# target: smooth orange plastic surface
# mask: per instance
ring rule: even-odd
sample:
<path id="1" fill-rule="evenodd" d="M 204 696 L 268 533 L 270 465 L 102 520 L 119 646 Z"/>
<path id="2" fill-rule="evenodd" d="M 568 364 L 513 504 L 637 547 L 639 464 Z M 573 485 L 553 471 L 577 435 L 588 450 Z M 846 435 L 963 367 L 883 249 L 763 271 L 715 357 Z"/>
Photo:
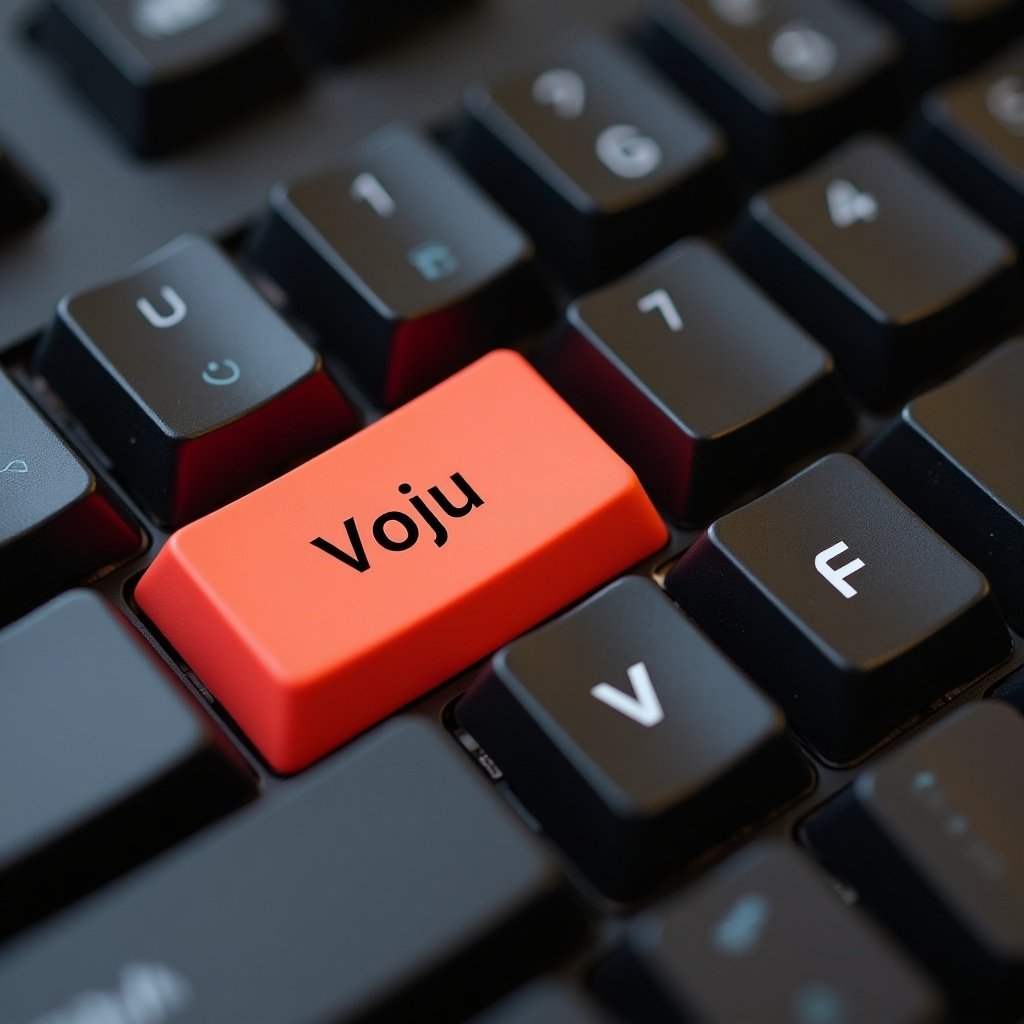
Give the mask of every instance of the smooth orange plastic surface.
<path id="1" fill-rule="evenodd" d="M 518 354 L 498 350 L 378 422 L 277 480 L 173 534 L 137 587 L 137 601 L 273 766 L 282 773 L 298 770 L 665 544 L 667 531 L 630 468 L 587 426 Z"/>

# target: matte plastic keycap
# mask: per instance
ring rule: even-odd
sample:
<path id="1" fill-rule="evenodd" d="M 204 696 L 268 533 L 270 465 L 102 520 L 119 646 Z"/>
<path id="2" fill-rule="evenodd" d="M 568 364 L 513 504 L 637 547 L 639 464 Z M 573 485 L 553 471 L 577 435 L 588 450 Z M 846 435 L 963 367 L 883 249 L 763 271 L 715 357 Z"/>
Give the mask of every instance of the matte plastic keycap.
<path id="1" fill-rule="evenodd" d="M 571 612 L 501 650 L 455 708 L 458 721 L 488 751 L 518 795 L 552 835 L 606 891 L 618 897 L 636 896 L 739 827 L 760 819 L 810 784 L 810 771 L 786 735 L 783 714 L 672 605 L 652 582 L 635 577 L 618 581 Z"/>
<path id="2" fill-rule="evenodd" d="M 174 534 L 136 588 L 137 601 L 278 771 L 296 771 L 662 546 L 668 534 L 631 470 L 580 420 L 520 356 L 503 350 L 487 357 L 343 443 L 265 487 Z"/>
<path id="3" fill-rule="evenodd" d="M 890 488 L 988 576 L 1005 616 L 1019 628 L 1024 629 L 1024 426 L 1024 341 L 1018 340 L 1007 343 L 955 379 L 908 403 L 901 415 L 863 454 L 868 465 Z"/>
<path id="4" fill-rule="evenodd" d="M 277 185 L 270 195 L 270 209 L 250 243 L 251 258 L 283 288 L 296 312 L 319 329 L 325 344 L 339 349 L 374 396 L 388 406 L 397 405 L 439 381 L 493 347 L 536 328 L 553 315 L 553 307 L 534 272 L 532 243 L 438 147 L 409 127 L 396 124 L 382 129 L 351 150 L 343 165 L 304 182 Z"/>
<path id="5" fill-rule="evenodd" d="M 833 454 L 756 501 L 716 521 L 673 568 L 666 581 L 667 590 L 711 637 L 781 704 L 793 723 L 828 760 L 848 761 L 858 757 L 931 702 L 1002 662 L 1011 654 L 1010 639 L 985 577 L 911 512 L 854 458 Z"/>
<path id="6" fill-rule="evenodd" d="M 894 70 L 901 50 L 896 36 L 884 23 L 848 0 L 647 0 L 650 26 L 645 38 L 651 54 L 665 72 L 708 109 L 717 122 L 725 128 L 741 156 L 746 174 L 774 175 L 795 169 L 800 163 L 827 150 L 846 134 L 887 120 L 893 105 Z"/>
<path id="7" fill-rule="evenodd" d="M 0 622 L 11 619 L 60 588 L 140 550 L 143 538 L 99 485 L 97 479 L 1 370 L 0 373 L 0 584 Z"/>
<path id="8" fill-rule="evenodd" d="M 963 70 L 1006 43 L 1024 28 L 1024 4 L 1019 0 L 864 0 L 895 25 L 905 37 L 911 54 L 920 72 L 929 78 L 938 78 Z"/>
<path id="9" fill-rule="evenodd" d="M 327 377 L 320 356 L 304 343 L 210 241 L 185 235 L 150 256 L 119 281 L 61 300 L 55 320 L 38 353 L 37 366 L 109 455 L 128 482 L 160 520 L 175 525 L 214 508 L 302 456 L 339 440 L 355 428 L 356 414 Z"/>
<path id="10" fill-rule="evenodd" d="M 840 796 L 807 822 L 805 829 L 811 847 L 829 869 L 853 885 L 871 911 L 881 918 L 951 991 L 958 1005 L 957 1020 L 1016 1021 L 1024 1008 L 1024 809 L 1019 798 L 1024 772 L 1024 722 L 1018 712 L 996 700 L 968 706 L 919 735 L 860 774 Z"/>
<path id="11" fill-rule="evenodd" d="M 106 1019 L 193 1024 L 281 1024 L 341 1021 L 455 1020 L 500 994 L 504 986 L 570 950 L 584 928 L 555 866 L 451 742 L 421 722 L 390 723 L 286 792 L 280 791 L 8 947 L 0 964 L 0 1001 L 6 1018 L 21 1023 L 83 1016 L 75 1008 L 88 1003 L 111 1007 Z M 140 1006 L 146 1018 L 122 1009 Z"/>
<path id="12" fill-rule="evenodd" d="M 629 1021 L 717 1024 L 923 1024 L 936 1024 L 942 1018 L 940 997 L 915 966 L 860 912 L 843 906 L 827 883 L 794 848 L 777 842 L 762 842 L 734 857 L 680 897 L 632 921 L 623 946 L 599 974 L 601 986 Z"/>
<path id="13" fill-rule="evenodd" d="M 844 435 L 852 426 L 852 417 L 837 386 L 832 358 L 706 242 L 694 240 L 680 243 L 630 276 L 574 302 L 567 311 L 567 323 L 547 354 L 544 371 L 558 389 L 634 468 L 654 497 L 678 520 L 705 521 L 754 484 L 768 479 L 788 462 Z"/>
<path id="14" fill-rule="evenodd" d="M 66 593 L 0 633 L 0 894 L 0 936 L 66 903 L 242 803 L 252 794 L 255 786 L 241 760 L 176 688 L 176 684 L 113 607 L 92 591 Z M 6 1018 L 14 1009 L 1 997 Z"/>
<path id="15" fill-rule="evenodd" d="M 1019 254 L 1011 243 L 913 165 L 896 147 L 880 139 L 865 137 L 851 141 L 804 174 L 755 196 L 732 240 L 732 250 L 744 268 L 835 354 L 840 373 L 870 404 L 885 404 L 903 395 L 911 384 L 939 371 L 970 346 L 994 338 L 1017 323 L 1024 309 Z"/>
<path id="16" fill-rule="evenodd" d="M 299 79 L 295 58 L 288 43 L 284 13 L 270 0 L 49 0 L 39 26 L 39 40 L 65 67 L 96 108 L 140 155 L 160 155 L 238 117 L 249 108 L 289 90 Z"/>
<path id="17" fill-rule="evenodd" d="M 29 184 L 13 163 L 8 154 L 0 144 L 0 241 L 6 236 L 21 230 L 38 219 L 47 206 L 42 198 Z"/>
<path id="18" fill-rule="evenodd" d="M 1019 45 L 981 70 L 941 87 L 923 98 L 914 136 L 914 147 L 927 167 L 1019 245 L 1024 244 L 1024 46 Z"/>
<path id="19" fill-rule="evenodd" d="M 467 119 L 457 147 L 470 169 L 528 230 L 544 256 L 574 288 L 588 287 L 618 275 L 677 239 L 712 222 L 726 210 L 729 199 L 724 140 L 706 118 L 629 53 L 598 36 L 582 35 L 567 39 L 525 67 L 493 83 L 470 87 L 465 96 Z"/>

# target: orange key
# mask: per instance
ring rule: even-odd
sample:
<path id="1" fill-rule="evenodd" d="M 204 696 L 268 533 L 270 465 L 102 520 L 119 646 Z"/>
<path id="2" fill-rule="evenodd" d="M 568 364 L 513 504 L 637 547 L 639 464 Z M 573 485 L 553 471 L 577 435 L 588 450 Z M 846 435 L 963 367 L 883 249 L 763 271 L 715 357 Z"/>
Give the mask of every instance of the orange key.
<path id="1" fill-rule="evenodd" d="M 664 545 L 667 531 L 630 468 L 587 426 L 518 354 L 499 350 L 281 478 L 180 530 L 171 537 L 137 587 L 137 601 L 273 766 L 281 772 L 296 771 Z"/>

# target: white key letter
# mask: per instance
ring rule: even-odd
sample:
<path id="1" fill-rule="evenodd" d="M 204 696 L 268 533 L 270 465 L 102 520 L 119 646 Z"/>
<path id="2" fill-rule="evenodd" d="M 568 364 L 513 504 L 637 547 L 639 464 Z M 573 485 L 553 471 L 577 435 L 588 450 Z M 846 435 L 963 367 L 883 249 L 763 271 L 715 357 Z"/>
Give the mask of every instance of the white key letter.
<path id="1" fill-rule="evenodd" d="M 826 190 L 826 198 L 830 217 L 837 228 L 846 229 L 860 222 L 874 222 L 879 214 L 879 205 L 874 196 L 860 190 L 848 181 L 840 178 L 829 183 Z"/>
<path id="2" fill-rule="evenodd" d="M 634 693 L 629 695 L 607 683 L 602 682 L 590 690 L 592 696 L 641 725 L 650 728 L 660 723 L 664 718 L 664 712 L 645 665 L 641 662 L 628 667 L 627 674 Z"/>
<path id="3" fill-rule="evenodd" d="M 138 309 L 151 325 L 159 329 L 167 329 L 181 323 L 185 318 L 188 312 L 186 303 L 173 288 L 165 286 L 160 289 L 160 295 L 169 308 L 169 313 L 160 313 L 147 298 L 138 299 L 136 304 Z"/>
<path id="4" fill-rule="evenodd" d="M 845 581 L 846 577 L 865 567 L 865 563 L 860 558 L 856 558 L 842 566 L 834 568 L 828 564 L 832 559 L 849 549 L 844 542 L 840 542 L 822 551 L 815 558 L 815 568 L 827 581 L 847 599 L 852 598 L 857 594 L 857 590 Z"/>
<path id="5" fill-rule="evenodd" d="M 585 109 L 586 95 L 586 86 L 581 76 L 573 70 L 559 68 L 544 72 L 534 82 L 531 95 L 538 104 L 551 107 L 558 117 L 567 120 L 578 119 Z"/>
<path id="6" fill-rule="evenodd" d="M 641 298 L 637 304 L 637 308 L 645 314 L 656 310 L 660 312 L 669 328 L 674 332 L 680 332 L 684 327 L 684 322 L 671 297 L 665 289 L 658 289 Z"/>
<path id="7" fill-rule="evenodd" d="M 383 218 L 391 217 L 396 211 L 397 207 L 393 199 L 380 182 L 373 174 L 366 172 L 359 174 L 353 181 L 350 191 L 350 195 L 354 200 L 366 202 L 377 214 Z"/>

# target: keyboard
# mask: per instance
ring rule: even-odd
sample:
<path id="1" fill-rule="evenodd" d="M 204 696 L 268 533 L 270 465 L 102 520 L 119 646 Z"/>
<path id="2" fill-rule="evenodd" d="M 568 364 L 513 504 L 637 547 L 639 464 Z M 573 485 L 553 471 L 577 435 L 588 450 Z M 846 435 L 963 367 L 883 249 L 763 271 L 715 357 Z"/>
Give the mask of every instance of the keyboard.
<path id="1" fill-rule="evenodd" d="M 330 1024 L 411 1020 L 487 1024 L 995 1024 L 1024 1020 L 1024 339 L 1024 2 L 997 0 L 6 0 L 0 9 L 0 1014 L 2 1024 Z"/>

